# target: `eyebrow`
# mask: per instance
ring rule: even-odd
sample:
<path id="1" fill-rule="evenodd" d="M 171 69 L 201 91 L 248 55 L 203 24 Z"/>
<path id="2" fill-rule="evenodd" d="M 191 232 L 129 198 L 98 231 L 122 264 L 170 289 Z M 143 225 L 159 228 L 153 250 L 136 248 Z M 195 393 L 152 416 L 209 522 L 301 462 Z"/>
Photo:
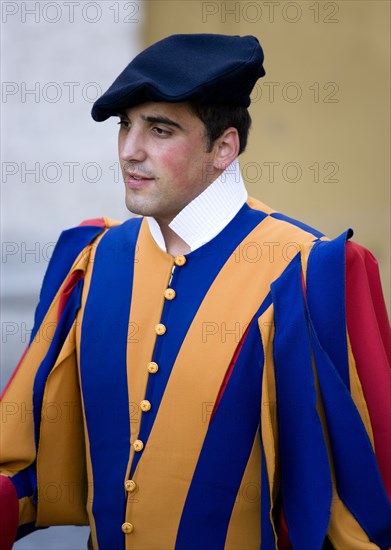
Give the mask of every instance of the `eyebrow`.
<path id="1" fill-rule="evenodd" d="M 158 116 L 141 116 L 142 120 L 152 123 L 160 123 L 175 127 L 181 130 L 185 129 L 178 123 L 165 116 L 160 115 Z"/>

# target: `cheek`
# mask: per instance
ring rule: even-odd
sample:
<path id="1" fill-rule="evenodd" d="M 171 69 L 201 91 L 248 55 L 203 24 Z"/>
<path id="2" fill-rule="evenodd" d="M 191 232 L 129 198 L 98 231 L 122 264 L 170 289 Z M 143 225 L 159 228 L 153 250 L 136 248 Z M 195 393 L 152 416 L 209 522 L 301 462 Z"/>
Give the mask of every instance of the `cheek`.
<path id="1" fill-rule="evenodd" d="M 183 145 L 167 148 L 164 152 L 160 152 L 158 158 L 159 168 L 163 173 L 160 175 L 169 174 L 174 177 L 189 173 L 191 168 L 192 160 L 191 152 L 187 146 Z"/>

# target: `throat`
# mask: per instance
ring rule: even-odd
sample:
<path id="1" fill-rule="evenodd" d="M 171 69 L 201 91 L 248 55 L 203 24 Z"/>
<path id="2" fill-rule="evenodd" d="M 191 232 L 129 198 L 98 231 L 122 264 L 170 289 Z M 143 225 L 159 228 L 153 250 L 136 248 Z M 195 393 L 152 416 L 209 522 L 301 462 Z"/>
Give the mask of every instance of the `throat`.
<path id="1" fill-rule="evenodd" d="M 190 246 L 178 235 L 167 225 L 159 224 L 160 226 L 165 243 L 167 252 L 173 256 L 181 255 L 191 252 Z"/>

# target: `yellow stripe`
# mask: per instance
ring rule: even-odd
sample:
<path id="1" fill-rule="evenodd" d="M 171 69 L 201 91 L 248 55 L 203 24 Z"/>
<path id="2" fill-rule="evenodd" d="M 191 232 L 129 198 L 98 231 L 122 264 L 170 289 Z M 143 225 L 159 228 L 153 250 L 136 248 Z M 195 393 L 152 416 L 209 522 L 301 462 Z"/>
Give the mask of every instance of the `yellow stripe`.
<path id="1" fill-rule="evenodd" d="M 279 444 L 278 435 L 276 385 L 274 373 L 273 345 L 274 335 L 274 309 L 271 305 L 258 320 L 264 352 L 264 365 L 262 387 L 261 426 L 262 439 L 268 476 L 271 508 L 269 514 L 275 538 L 275 544 L 277 544 L 277 535 L 273 517 L 273 508 L 278 495 L 280 486 L 279 467 L 279 455 L 278 448 Z"/>
<path id="2" fill-rule="evenodd" d="M 80 323 L 75 320 L 46 382 L 44 394 L 40 428 L 41 432 L 37 458 L 37 474 L 39 490 L 37 525 L 58 525 L 65 524 L 84 525 L 89 523 L 86 511 L 86 474 L 84 429 L 76 351 L 76 329 Z M 71 273 L 77 270 L 86 271 L 90 264 L 90 255 L 96 247 L 88 246 L 79 255 L 72 267 Z"/>
<path id="3" fill-rule="evenodd" d="M 350 341 L 347 334 L 348 342 L 348 352 L 349 368 L 350 390 L 352 398 L 357 408 L 365 427 L 372 445 L 373 450 L 374 448 L 374 438 L 369 413 L 356 367 L 355 360 L 352 351 Z"/>
<path id="4" fill-rule="evenodd" d="M 335 550 L 346 550 L 350 549 L 359 550 L 380 550 L 378 546 L 370 542 L 367 536 L 355 519 L 342 502 L 336 493 L 334 491 L 328 535 Z"/>
<path id="5" fill-rule="evenodd" d="M 247 201 L 246 201 L 249 206 L 253 209 L 258 210 L 265 213 L 269 215 L 275 212 L 277 212 L 276 211 L 264 203 L 259 200 L 252 197 L 248 197 Z"/>
<path id="6" fill-rule="evenodd" d="M 315 363 L 314 365 L 315 383 L 317 394 L 317 408 L 325 436 L 325 440 L 327 447 L 332 480 L 332 485 L 333 495 L 331 509 L 331 515 L 328 530 L 328 536 L 335 550 L 345 550 L 349 549 L 360 550 L 374 550 L 379 548 L 369 541 L 368 537 L 353 516 L 340 499 L 336 489 L 335 471 L 333 461 L 330 441 L 323 403 L 320 393 L 319 385 Z"/>
<path id="7" fill-rule="evenodd" d="M 29 349 L 5 394 L 1 402 L 2 425 L 0 445 L 1 451 L 1 461 L 5 469 L 19 471 L 29 466 L 35 459 L 35 450 L 32 396 L 32 390 L 37 370 L 45 356 L 51 343 L 53 335 L 57 326 L 57 315 L 59 301 L 67 276 L 60 287 L 48 310 L 46 315 Z M 85 251 L 82 251 L 74 263 L 69 273 L 84 266 L 86 261 Z"/>
<path id="8" fill-rule="evenodd" d="M 355 360 L 352 351 L 349 338 L 347 333 L 349 378 L 350 384 L 350 391 L 352 399 L 355 404 L 368 434 L 373 448 L 374 448 L 374 441 L 371 423 L 367 406 L 362 389 L 358 374 L 356 369 Z M 302 267 L 305 280 L 306 280 L 308 261 L 313 245 L 311 242 L 311 244 L 302 245 Z"/>
<path id="9" fill-rule="evenodd" d="M 261 460 L 259 431 L 257 431 L 252 450 L 244 473 L 231 516 L 225 544 L 225 548 L 232 550 L 247 550 L 251 548 L 259 548 L 261 537 L 260 522 L 261 482 Z"/>
<path id="10" fill-rule="evenodd" d="M 37 370 L 46 354 L 57 324 L 58 293 L 57 294 L 37 334 L 5 394 L 1 402 L 2 424 L 0 445 L 1 449 L 1 461 L 5 468 L 18 471 L 28 467 L 35 459 L 34 423 L 33 418 L 32 390 Z"/>
<path id="11" fill-rule="evenodd" d="M 36 522 L 36 506 L 32 503 L 31 498 L 33 497 L 24 497 L 19 500 L 19 526 L 29 523 Z"/>
<path id="12" fill-rule="evenodd" d="M 103 237 L 105 232 L 95 240 L 93 244 L 86 249 L 84 253 L 85 263 L 85 273 L 81 305 L 76 321 L 76 342 L 77 364 L 80 365 L 81 329 L 83 321 L 84 310 L 90 287 L 93 269 L 96 251 L 100 241 Z M 82 391 L 81 393 L 82 413 L 83 417 L 84 433 L 85 450 L 87 477 L 88 482 L 86 508 L 91 534 L 92 543 L 94 550 L 99 550 L 97 539 L 95 519 L 93 515 L 92 509 L 94 493 L 92 465 L 91 461 L 89 437 L 86 423 L 84 401 Z M 79 370 L 79 387 L 81 387 L 80 368 Z M 105 220 L 108 226 L 107 220 Z"/>
<path id="13" fill-rule="evenodd" d="M 134 500 L 127 505 L 126 520 L 134 524 L 134 532 L 126 538 L 129 548 L 147 548 L 166 549 L 173 546 L 185 500 L 207 429 L 207 423 L 203 421 L 203 408 L 215 400 L 225 373 L 239 340 L 228 335 L 226 342 L 222 343 L 222 328 L 239 328 L 241 334 L 269 291 L 270 283 L 279 276 L 290 261 L 281 251 L 288 245 L 312 236 L 300 229 L 268 217 L 247 236 L 224 266 L 206 296 L 191 326 L 175 363 L 150 436 L 134 476 L 138 489 Z M 243 255 L 250 245 L 256 245 L 261 252 L 257 261 Z M 270 242 L 275 242 L 281 247 L 280 252 L 270 258 Z M 206 339 L 206 328 L 212 326 L 217 330 L 212 337 Z M 231 289 L 241 289 L 233 297 Z M 150 530 L 151 516 L 154 522 L 154 529 Z M 267 243 L 262 242 L 265 234 L 269 237 Z"/>
<path id="14" fill-rule="evenodd" d="M 78 380 L 75 347 L 75 331 L 73 327 L 69 337 L 72 341 L 73 351 L 57 365 L 56 369 L 49 375 L 45 389 L 41 420 L 41 434 L 37 456 L 37 474 L 39 490 L 37 525 L 60 525 L 64 524 L 85 525 L 89 523 L 85 508 L 86 495 L 85 491 L 86 483 L 85 448 L 79 384 Z"/>
<path id="15" fill-rule="evenodd" d="M 154 241 L 149 231 L 147 222 L 144 218 L 141 226 L 136 248 L 130 319 L 128 330 L 127 361 L 127 371 L 130 412 L 131 442 L 135 441 L 138 437 L 141 421 L 142 412 L 140 408 L 140 402 L 144 399 L 149 375 L 147 365 L 151 361 L 156 337 L 154 327 L 160 320 L 165 299 L 163 294 L 166 288 L 170 277 L 173 264 L 173 257 L 159 248 Z M 126 475 L 128 479 L 134 454 L 133 447 L 131 452 Z M 132 498 L 131 492 L 128 498 Z"/>

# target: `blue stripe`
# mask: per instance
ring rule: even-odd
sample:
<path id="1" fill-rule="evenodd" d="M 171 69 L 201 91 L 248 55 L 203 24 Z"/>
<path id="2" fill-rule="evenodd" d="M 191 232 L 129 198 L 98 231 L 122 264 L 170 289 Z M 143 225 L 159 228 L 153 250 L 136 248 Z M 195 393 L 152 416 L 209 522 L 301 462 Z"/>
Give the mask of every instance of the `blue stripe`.
<path id="1" fill-rule="evenodd" d="M 27 496 L 29 497 L 33 495 L 37 487 L 37 480 L 36 473 L 35 464 L 23 470 L 22 470 L 10 478 L 15 488 L 19 500 Z"/>
<path id="2" fill-rule="evenodd" d="M 130 451 L 130 425 L 126 363 L 127 341 L 127 332 L 132 290 L 135 247 L 142 219 L 132 219 L 120 226 L 111 228 L 102 239 L 97 248 L 89 293 L 85 308 L 82 326 L 80 358 L 81 379 L 90 449 L 94 487 L 94 497 L 92 509 L 96 522 L 97 536 L 99 548 L 103 550 L 114 548 L 119 550 L 124 547 L 124 535 L 121 530 L 125 515 L 125 501 L 124 482 Z"/>
<path id="3" fill-rule="evenodd" d="M 157 338 L 152 360 L 156 362 L 161 367 L 157 373 L 149 378 L 145 398 L 152 403 L 152 409 L 142 416 L 139 438 L 146 443 L 153 425 L 166 386 L 173 366 L 183 341 L 202 301 L 222 267 L 237 247 L 243 240 L 266 216 L 263 212 L 251 209 L 246 203 L 239 212 L 220 234 L 200 248 L 186 255 L 187 261 L 183 267 L 176 268 L 170 286 L 176 290 L 176 296 L 174 300 L 165 302 L 160 322 L 167 326 L 167 332 L 163 337 Z M 141 456 L 141 452 L 134 456 L 131 472 L 132 477 Z"/>
<path id="4" fill-rule="evenodd" d="M 311 317 L 316 327 L 318 337 L 324 349 L 327 349 L 331 360 L 348 389 L 350 388 L 346 326 L 345 301 L 345 248 L 346 240 L 353 234 L 350 230 L 333 241 L 327 241 L 315 243 L 308 260 L 307 277 L 307 302 Z"/>
<path id="5" fill-rule="evenodd" d="M 75 319 L 76 315 L 81 303 L 81 297 L 83 286 L 83 279 L 80 278 L 68 299 L 56 328 L 51 344 L 36 374 L 33 389 L 33 410 L 36 448 L 38 449 L 43 398 L 46 382 Z"/>
<path id="6" fill-rule="evenodd" d="M 320 345 L 315 328 L 311 322 L 311 328 L 314 352 L 319 381 L 329 432 L 335 470 L 337 491 L 342 500 L 355 517 L 370 539 L 383 550 L 391 548 L 391 505 L 386 494 L 375 456 L 368 435 L 349 392 L 327 354 Z"/>
<path id="7" fill-rule="evenodd" d="M 294 548 L 313 550 L 320 550 L 327 533 L 330 516 L 332 493 L 332 487 L 328 456 L 321 423 L 317 410 L 317 400 L 312 363 L 310 342 L 302 292 L 300 258 L 298 254 L 280 278 L 271 285 L 275 312 L 275 322 L 276 330 L 274 342 L 275 374 L 276 382 L 281 468 L 281 486 L 284 509 L 289 530 L 290 539 Z"/>
<path id="8" fill-rule="evenodd" d="M 58 290 L 71 268 L 79 253 L 95 238 L 103 231 L 102 227 L 92 226 L 80 226 L 62 232 L 56 244 L 47 270 L 43 281 L 39 303 L 36 309 L 34 323 L 34 327 L 31 334 L 30 343 L 32 342 Z"/>
<path id="9" fill-rule="evenodd" d="M 320 238 L 324 236 L 324 234 L 313 228 L 299 221 L 282 214 L 277 212 L 273 212 L 275 213 L 270 214 L 270 216 L 276 219 L 287 222 L 288 223 L 300 228 L 307 232 L 308 232 L 318 238 Z"/>
<path id="10" fill-rule="evenodd" d="M 214 550 L 223 549 L 234 504 L 259 426 L 262 383 L 263 349 L 257 321 L 257 314 L 252 323 L 226 388 L 209 427 L 187 496 L 178 531 L 175 550 Z"/>

